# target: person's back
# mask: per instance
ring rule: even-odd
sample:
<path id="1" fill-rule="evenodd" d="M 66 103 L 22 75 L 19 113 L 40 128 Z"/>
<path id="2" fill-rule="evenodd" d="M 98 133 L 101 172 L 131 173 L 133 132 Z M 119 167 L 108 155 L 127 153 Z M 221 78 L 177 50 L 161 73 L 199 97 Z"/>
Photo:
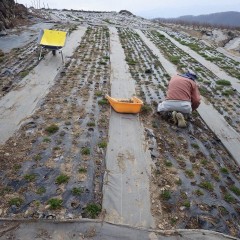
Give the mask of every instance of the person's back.
<path id="1" fill-rule="evenodd" d="M 200 96 L 197 85 L 196 85 L 195 81 L 179 75 L 174 75 L 169 82 L 167 93 L 166 100 L 174 100 L 187 101 L 191 102 L 192 107 L 192 111 L 193 111 L 199 106 L 200 102 Z"/>
<path id="2" fill-rule="evenodd" d="M 200 104 L 200 95 L 197 84 L 195 83 L 195 79 L 197 79 L 196 75 L 189 72 L 182 75 L 177 75 L 173 76 L 169 82 L 167 93 L 166 100 L 158 104 L 158 110 L 157 108 L 158 113 L 165 112 L 172 112 L 173 119 L 176 124 L 178 122 L 178 127 L 185 127 L 186 125 L 184 118 L 182 113 L 189 114 L 193 111 L 197 109 Z"/>

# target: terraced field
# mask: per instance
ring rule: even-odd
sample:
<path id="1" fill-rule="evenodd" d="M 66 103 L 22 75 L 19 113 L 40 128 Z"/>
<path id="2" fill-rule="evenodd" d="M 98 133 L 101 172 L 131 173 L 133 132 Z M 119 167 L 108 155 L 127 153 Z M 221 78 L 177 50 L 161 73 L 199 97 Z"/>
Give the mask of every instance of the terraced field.
<path id="1" fill-rule="evenodd" d="M 230 75 L 237 78 L 240 78 L 239 72 L 240 70 L 239 62 L 226 56 L 213 48 L 208 46 L 203 42 L 199 42 L 199 40 L 195 38 L 182 34 L 174 32 L 169 32 L 167 33 L 182 44 L 190 47 L 190 48 L 198 53 L 206 59 L 212 62 L 221 68 L 225 71 Z"/>
<path id="2" fill-rule="evenodd" d="M 93 28 L 89 27 L 74 55 L 66 64 L 56 80 L 56 84 L 42 102 L 38 111 L 22 126 L 17 135 L 10 139 L 1 149 L 2 156 L 1 169 L 1 194 L 5 197 L 1 200 L 4 205 L 4 215 L 10 216 L 15 214 L 19 217 L 32 217 L 51 218 L 55 216 L 46 213 L 46 203 L 49 209 L 55 209 L 62 204 L 65 208 L 61 216 L 79 216 L 89 204 L 96 204 L 92 206 L 100 210 L 98 203 L 101 203 L 102 174 L 104 163 L 104 153 L 107 143 L 107 119 L 109 108 L 104 107 L 106 102 L 101 98 L 109 89 L 109 37 L 107 28 Z M 7 207 L 10 202 L 11 208 Z M 87 209 L 84 214 L 88 215 Z M 61 200 L 57 201 L 60 196 Z"/>
<path id="3" fill-rule="evenodd" d="M 158 226 L 163 229 L 174 227 L 181 228 L 205 228 L 229 232 L 238 232 L 235 222 L 238 217 L 238 195 L 231 204 L 227 198 L 233 196 L 230 189 L 239 188 L 239 169 L 219 141 L 207 127 L 196 113 L 190 122 L 187 130 L 178 129 L 170 123 L 160 119 L 156 114 L 148 114 L 155 111 L 156 105 L 163 95 L 166 89 L 168 75 L 156 58 L 134 30 L 127 29 L 119 29 L 120 36 L 132 77 L 136 80 L 139 90 L 139 94 L 149 105 L 145 105 L 144 111 L 141 116 L 146 128 L 146 135 L 148 136 L 152 159 L 155 164 L 152 177 L 152 209 L 155 216 L 158 220 Z M 152 74 L 146 73 L 149 68 L 152 69 Z"/>
<path id="4" fill-rule="evenodd" d="M 174 44 L 162 34 L 156 26 L 139 18 L 121 16 L 115 13 L 71 13 L 65 12 L 59 13 L 52 11 L 55 16 L 63 21 L 67 21 L 87 28 L 72 56 L 67 56 L 65 62 L 54 79 L 54 84 L 47 95 L 38 103 L 38 107 L 34 113 L 22 120 L 18 131 L 0 146 L 0 218 L 54 219 L 104 218 L 109 209 L 102 209 L 103 186 L 109 184 L 107 177 L 111 172 L 106 167 L 106 152 L 111 152 L 121 148 L 126 142 L 114 147 L 113 141 L 121 136 L 109 136 L 109 122 L 112 116 L 110 107 L 104 96 L 110 94 L 113 72 L 119 66 L 111 60 L 111 53 L 118 50 L 111 47 L 112 38 L 109 29 L 116 27 L 118 37 L 125 54 L 126 73 L 130 73 L 135 85 L 136 95 L 145 102 L 138 119 L 129 115 L 123 115 L 130 122 L 140 120 L 145 136 L 141 140 L 145 152 L 151 155 L 150 191 L 151 213 L 154 219 L 156 229 L 207 229 L 240 237 L 240 168 L 217 137 L 195 111 L 190 119 L 186 129 L 177 128 L 170 117 L 160 117 L 156 112 L 157 104 L 164 99 L 170 77 L 159 58 L 146 43 L 139 33 L 140 31 L 153 43 L 169 62 L 175 65 L 180 73 L 188 69 L 198 72 L 201 93 L 239 134 L 240 94 L 232 86 L 230 82 L 220 78 Z M 18 82 L 38 65 L 36 47 L 33 42 L 21 50 L 13 50 L 10 55 L 6 55 L 1 63 L 2 88 L 1 97 L 18 88 Z M 239 78 L 239 66 L 231 60 L 219 55 L 212 49 L 197 45 L 192 38 L 170 33 L 203 56 L 210 59 L 224 70 L 230 69 L 233 76 Z M 130 154 L 120 156 L 126 161 L 139 161 Z M 129 186 L 128 192 L 120 193 L 127 196 L 133 192 Z M 124 21 L 129 22 L 129 27 L 122 26 Z M 127 185 L 130 178 L 121 180 Z M 133 214 L 129 203 L 129 217 Z M 142 29 L 135 29 L 139 22 Z M 133 132 L 137 138 L 141 132 Z M 66 24 L 66 28 L 70 29 L 72 25 Z M 135 172 L 133 163 L 132 173 L 133 176 Z M 119 164 L 119 159 L 110 159 L 115 161 Z M 122 115 L 118 115 L 121 124 Z M 123 178 L 121 171 L 118 177 Z"/>
<path id="5" fill-rule="evenodd" d="M 196 72 L 197 72 L 199 77 L 198 82 L 200 86 L 200 92 L 202 96 L 206 97 L 208 101 L 212 103 L 215 108 L 222 114 L 228 123 L 239 133 L 240 127 L 239 123 L 240 111 L 240 107 L 239 103 L 240 95 L 236 90 L 231 87 L 231 82 L 223 79 L 219 79 L 216 75 L 201 64 L 195 59 L 191 57 L 182 50 L 174 45 L 174 44 L 163 35 L 156 31 L 154 32 L 146 32 L 147 36 L 156 44 L 163 53 L 173 64 L 177 65 L 179 71 L 182 72 L 186 71 L 187 69 L 191 69 Z"/>

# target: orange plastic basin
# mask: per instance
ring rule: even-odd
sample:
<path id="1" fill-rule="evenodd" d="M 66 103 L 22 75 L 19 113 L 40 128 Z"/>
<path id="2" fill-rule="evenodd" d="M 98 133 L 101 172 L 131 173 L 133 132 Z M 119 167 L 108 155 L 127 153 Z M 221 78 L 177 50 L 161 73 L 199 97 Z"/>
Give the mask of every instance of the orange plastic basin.
<path id="1" fill-rule="evenodd" d="M 135 96 L 130 99 L 123 99 L 113 98 L 108 95 L 106 95 L 106 97 L 108 100 L 110 104 L 116 112 L 123 113 L 139 113 L 143 104 L 142 100 L 141 100 Z"/>

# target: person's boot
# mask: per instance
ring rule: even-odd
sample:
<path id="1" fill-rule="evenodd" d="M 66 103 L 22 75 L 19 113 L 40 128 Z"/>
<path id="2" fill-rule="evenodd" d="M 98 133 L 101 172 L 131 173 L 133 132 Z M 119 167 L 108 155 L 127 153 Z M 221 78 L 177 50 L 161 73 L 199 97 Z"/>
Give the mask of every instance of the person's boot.
<path id="1" fill-rule="evenodd" d="M 178 122 L 178 127 L 183 128 L 187 127 L 187 126 L 186 122 L 182 113 L 176 113 L 176 117 Z"/>
<path id="2" fill-rule="evenodd" d="M 175 111 L 172 112 L 172 117 L 174 125 L 177 125 L 178 121 L 178 120 L 176 116 L 177 112 Z"/>

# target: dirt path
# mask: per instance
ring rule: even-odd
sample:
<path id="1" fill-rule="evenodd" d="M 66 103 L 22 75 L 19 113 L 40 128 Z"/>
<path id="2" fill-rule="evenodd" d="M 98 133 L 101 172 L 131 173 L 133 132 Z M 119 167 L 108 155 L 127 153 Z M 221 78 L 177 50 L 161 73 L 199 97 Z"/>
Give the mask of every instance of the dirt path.
<path id="1" fill-rule="evenodd" d="M 112 110 L 110 119 L 109 136 L 109 142 L 106 157 L 106 166 L 107 170 L 105 176 L 105 184 L 103 190 L 103 208 L 106 209 L 106 220 L 114 223 L 118 223 L 141 227 L 154 227 L 154 222 L 151 214 L 150 205 L 149 178 L 151 174 L 150 166 L 151 162 L 150 153 L 145 150 L 144 143 L 143 127 L 141 126 L 138 115 L 124 114 L 118 114 Z M 111 53 L 110 57 L 112 70 L 111 75 L 111 95 L 115 97 L 130 98 L 135 92 L 134 83 L 129 73 L 128 68 L 125 62 L 125 56 L 119 40 L 118 34 L 116 28 L 110 28 L 110 34 L 111 44 L 110 42 Z"/>
<path id="2" fill-rule="evenodd" d="M 210 103 L 203 101 L 202 101 L 200 106 L 198 109 L 198 111 L 201 116 L 205 122 L 209 127 L 218 137 L 238 164 L 240 165 L 240 158 L 239 160 L 240 152 L 239 146 L 240 142 L 240 137 L 239 135 L 225 120 L 213 107 Z M 158 49 L 140 30 L 136 30 L 136 31 L 150 48 L 159 58 L 163 66 L 168 73 L 168 74 L 172 75 L 177 73 L 177 68 L 171 63 L 165 59 Z M 209 112 L 211 112 L 211 115 L 209 115 Z"/>
<path id="3" fill-rule="evenodd" d="M 33 113 L 42 98 L 48 93 L 48 89 L 54 84 L 54 80 L 63 65 L 60 55 L 54 57 L 50 52 L 35 69 L 27 76 L 23 80 L 16 89 L 12 91 L 3 97 L 0 102 L 0 119 L 1 131 L 0 142 L 1 144 L 5 142 L 21 125 L 26 118 Z M 86 28 L 82 27 L 80 29 L 72 33 L 67 41 L 66 45 L 63 50 L 63 54 L 65 59 L 72 55 L 79 41 L 85 32 Z"/>
<path id="4" fill-rule="evenodd" d="M 240 91 L 240 84 L 238 79 L 230 76 L 225 72 L 222 70 L 217 66 L 209 61 L 208 61 L 201 56 L 197 53 L 186 46 L 184 46 L 177 41 L 171 37 L 166 33 L 162 31 L 157 31 L 162 34 L 178 47 L 187 53 L 192 57 L 195 59 L 204 66 L 211 71 L 217 76 L 221 79 L 229 80 L 232 84 L 233 88 L 235 88 L 239 93 Z"/>

